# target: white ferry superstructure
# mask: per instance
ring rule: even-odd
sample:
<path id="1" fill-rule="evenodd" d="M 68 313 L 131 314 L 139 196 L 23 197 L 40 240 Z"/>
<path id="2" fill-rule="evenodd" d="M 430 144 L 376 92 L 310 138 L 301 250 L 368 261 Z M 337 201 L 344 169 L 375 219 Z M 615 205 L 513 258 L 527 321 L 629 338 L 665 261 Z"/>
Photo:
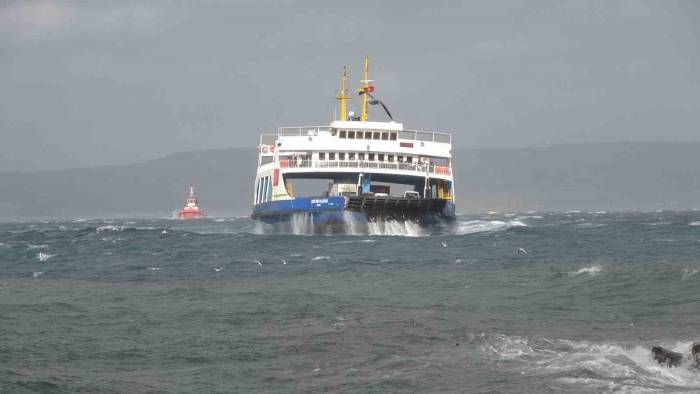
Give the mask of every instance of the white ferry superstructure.
<path id="1" fill-rule="evenodd" d="M 358 116 L 348 110 L 347 71 L 343 72 L 338 98 L 339 104 L 338 119 L 325 126 L 295 127 L 280 127 L 275 134 L 262 134 L 260 138 L 257 172 L 254 185 L 252 218 L 270 223 L 290 221 L 296 215 L 306 215 L 305 220 L 317 225 L 341 226 L 350 221 L 357 223 L 389 219 L 414 221 L 426 225 L 441 221 L 449 221 L 455 219 L 454 187 L 451 134 L 407 129 L 401 123 L 395 122 L 384 103 L 374 97 L 374 87 L 368 77 L 368 61 L 365 57 L 364 78 L 358 92 L 362 100 L 362 113 Z M 295 196 L 293 182 L 299 179 L 324 179 L 329 181 L 328 189 L 311 196 Z M 381 122 L 368 120 L 368 105 L 381 105 L 391 121 Z M 403 187 L 402 193 L 392 193 L 392 188 Z"/>

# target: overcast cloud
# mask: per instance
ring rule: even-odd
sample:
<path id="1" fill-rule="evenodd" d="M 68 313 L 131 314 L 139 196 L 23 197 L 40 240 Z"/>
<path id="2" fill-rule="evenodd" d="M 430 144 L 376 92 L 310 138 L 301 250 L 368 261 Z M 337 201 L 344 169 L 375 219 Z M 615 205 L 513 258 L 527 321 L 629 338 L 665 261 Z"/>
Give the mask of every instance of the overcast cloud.
<path id="1" fill-rule="evenodd" d="M 222 147 L 255 147 L 258 133 L 285 125 L 327 124 L 334 112 L 334 97 L 343 64 L 349 66 L 352 81 L 357 85 L 363 55 L 369 54 L 376 92 L 407 127 L 452 132 L 459 147 L 510 147 L 598 141 L 697 141 L 700 116 L 699 26 L 700 2 L 694 1 L 540 1 L 366 2 L 294 1 L 142 2 L 64 2 L 44 1 L 2 2 L 0 10 L 0 170 L 26 170 L 130 163 L 178 151 Z M 373 112 L 374 119 L 383 119 L 381 112 Z"/>

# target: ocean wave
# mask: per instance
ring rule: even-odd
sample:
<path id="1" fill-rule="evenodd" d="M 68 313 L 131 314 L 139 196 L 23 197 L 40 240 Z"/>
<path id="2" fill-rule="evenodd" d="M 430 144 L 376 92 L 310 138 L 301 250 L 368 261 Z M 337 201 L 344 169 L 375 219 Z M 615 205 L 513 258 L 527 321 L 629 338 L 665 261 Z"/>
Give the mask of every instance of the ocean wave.
<path id="1" fill-rule="evenodd" d="M 40 249 L 44 249 L 48 248 L 48 245 L 43 244 L 39 245 L 37 245 L 29 243 L 28 245 L 27 243 L 27 247 L 29 250 Z"/>
<path id="2" fill-rule="evenodd" d="M 663 226 L 672 224 L 671 222 L 667 221 L 660 221 L 658 222 L 652 222 L 644 223 L 645 225 L 652 226 Z"/>
<path id="3" fill-rule="evenodd" d="M 500 231 L 515 227 L 528 227 L 526 224 L 518 220 L 512 220 L 507 222 L 495 220 L 494 221 L 475 220 L 458 223 L 455 232 L 456 235 L 463 235 L 484 232 Z"/>
<path id="4" fill-rule="evenodd" d="M 39 252 L 37 255 L 37 259 L 42 262 L 46 262 L 47 261 L 51 258 L 55 256 L 55 255 L 50 254 L 42 252 Z"/>
<path id="5" fill-rule="evenodd" d="M 129 227 L 124 226 L 108 225 L 104 226 L 100 226 L 95 228 L 96 233 L 100 233 L 108 231 L 116 231 L 120 232 L 123 231 Z"/>
<path id="6" fill-rule="evenodd" d="M 603 227 L 607 226 L 607 225 L 603 223 L 599 223 L 583 222 L 584 223 L 579 223 L 575 224 L 576 227 L 581 228 L 596 228 Z"/>
<path id="7" fill-rule="evenodd" d="M 312 261 L 331 260 L 329 256 L 314 256 L 316 257 L 312 258 Z"/>
<path id="8" fill-rule="evenodd" d="M 550 376 L 567 389 L 571 386 L 583 386 L 583 390 L 596 391 L 604 387 L 606 391 L 628 391 L 637 392 L 647 389 L 655 391 L 674 390 L 700 390 L 700 377 L 688 358 L 680 367 L 672 368 L 660 365 L 653 359 L 649 346 L 634 345 L 630 346 L 613 343 L 598 343 L 557 339 L 536 338 L 532 339 L 516 336 L 483 334 L 484 339 L 481 350 L 488 360 L 496 363 L 507 359 L 521 375 Z M 691 342 L 676 342 L 665 347 L 688 356 Z"/>
<path id="9" fill-rule="evenodd" d="M 690 226 L 700 226 L 700 221 L 693 221 L 687 224 Z"/>
<path id="10" fill-rule="evenodd" d="M 682 275 L 681 280 L 685 280 L 695 275 L 699 272 L 700 272 L 700 269 L 696 269 L 684 268 L 682 271 Z"/>
<path id="11" fill-rule="evenodd" d="M 361 240 L 354 240 L 342 241 L 326 243 L 323 245 L 339 245 L 344 244 L 363 243 L 372 243 L 376 242 L 376 240 L 370 239 L 365 239 Z"/>
<path id="12" fill-rule="evenodd" d="M 592 265 L 592 266 L 582 268 L 576 271 L 568 272 L 568 276 L 573 277 L 578 276 L 583 274 L 587 274 L 591 276 L 595 276 L 599 274 L 602 270 L 601 266 L 596 265 Z"/>

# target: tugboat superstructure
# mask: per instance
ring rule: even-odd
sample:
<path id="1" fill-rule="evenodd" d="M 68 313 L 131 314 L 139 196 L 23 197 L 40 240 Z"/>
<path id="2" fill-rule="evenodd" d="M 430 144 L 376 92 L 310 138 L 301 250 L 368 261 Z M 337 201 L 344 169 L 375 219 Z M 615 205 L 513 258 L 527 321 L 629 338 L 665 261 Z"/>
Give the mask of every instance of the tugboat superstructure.
<path id="1" fill-rule="evenodd" d="M 328 126 L 294 127 L 281 127 L 275 134 L 263 134 L 260 138 L 257 175 L 255 180 L 252 217 L 269 223 L 289 221 L 295 215 L 306 215 L 306 220 L 316 225 L 341 226 L 349 221 L 368 222 L 379 220 L 404 220 L 427 224 L 442 220 L 452 220 L 455 216 L 451 134 L 407 129 L 401 123 L 395 122 L 387 107 L 373 95 L 374 87 L 368 77 L 369 63 L 365 57 L 363 85 L 358 91 L 362 101 L 361 114 L 357 116 L 348 108 L 347 70 L 343 71 L 340 87 L 336 98 L 339 102 L 338 118 Z M 299 179 L 324 179 L 329 181 L 328 189 L 313 196 L 295 196 L 292 183 Z M 391 120 L 386 122 L 368 121 L 368 105 L 380 105 Z M 402 192 L 392 193 L 392 189 L 402 188 Z"/>

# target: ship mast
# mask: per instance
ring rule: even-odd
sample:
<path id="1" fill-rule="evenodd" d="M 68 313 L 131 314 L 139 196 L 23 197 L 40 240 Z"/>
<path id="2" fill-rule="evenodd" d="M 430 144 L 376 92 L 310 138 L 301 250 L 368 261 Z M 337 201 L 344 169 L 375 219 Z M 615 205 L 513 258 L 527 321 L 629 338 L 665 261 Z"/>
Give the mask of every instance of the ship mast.
<path id="1" fill-rule="evenodd" d="M 347 101 L 349 98 L 347 95 L 348 90 L 347 89 L 347 67 L 344 67 L 343 73 L 342 75 L 340 89 L 336 98 L 340 101 L 340 105 L 339 118 L 340 121 L 346 121 L 348 112 L 347 109 Z"/>
<path id="2" fill-rule="evenodd" d="M 373 80 L 369 80 L 368 74 L 369 66 L 368 56 L 365 56 L 364 63 L 364 79 L 361 81 L 363 85 L 359 92 L 363 97 L 362 106 L 361 121 L 368 121 L 368 94 L 373 90 L 373 86 L 369 84 Z"/>

